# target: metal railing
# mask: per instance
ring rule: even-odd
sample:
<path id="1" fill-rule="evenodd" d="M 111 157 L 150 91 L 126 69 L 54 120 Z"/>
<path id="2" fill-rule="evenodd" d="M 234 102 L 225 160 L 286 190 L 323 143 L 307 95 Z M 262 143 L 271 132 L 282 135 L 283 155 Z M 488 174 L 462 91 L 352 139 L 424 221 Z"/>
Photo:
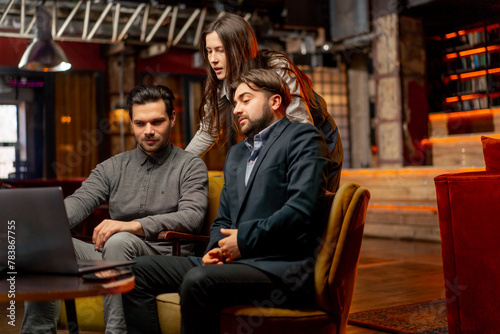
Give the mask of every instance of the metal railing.
<path id="1" fill-rule="evenodd" d="M 184 48 L 197 48 L 204 24 L 216 17 L 217 13 L 206 8 L 189 8 L 183 5 L 155 5 L 133 2 L 123 2 L 65 1 L 45 1 L 44 5 L 52 14 L 52 33 L 54 40 L 63 41 L 99 43 L 110 44 L 124 42 L 128 44 L 151 47 L 158 52 L 173 46 Z M 21 38 L 32 39 L 35 35 L 36 8 L 42 1 L 23 0 L 0 0 L 0 37 Z"/>

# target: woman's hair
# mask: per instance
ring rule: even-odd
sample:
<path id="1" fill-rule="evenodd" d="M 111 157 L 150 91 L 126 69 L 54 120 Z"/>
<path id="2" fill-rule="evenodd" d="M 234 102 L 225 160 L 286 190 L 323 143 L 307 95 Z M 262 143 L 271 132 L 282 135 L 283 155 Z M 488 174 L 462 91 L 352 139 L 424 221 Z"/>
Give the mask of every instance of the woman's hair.
<path id="1" fill-rule="evenodd" d="M 161 99 L 165 105 L 166 111 L 169 117 L 171 117 L 174 110 L 173 103 L 175 98 L 173 92 L 168 88 L 164 86 L 160 85 L 138 85 L 130 91 L 127 97 L 127 105 L 129 109 L 129 114 L 131 121 L 133 118 L 133 105 L 143 105 L 149 103 L 155 102 Z"/>
<path id="2" fill-rule="evenodd" d="M 215 31 L 222 42 L 226 59 L 226 79 L 229 84 L 235 79 L 240 77 L 241 73 L 249 69 L 250 60 L 257 56 L 258 48 L 255 36 L 249 24 L 241 17 L 237 15 L 229 13 L 224 13 L 207 25 L 200 39 L 200 52 L 202 56 L 207 74 L 207 78 L 205 86 L 205 93 L 199 111 L 202 120 L 205 115 L 204 105 L 208 104 L 212 110 L 208 125 L 209 133 L 213 133 L 212 129 L 217 129 L 217 133 L 220 133 L 221 127 L 219 120 L 219 107 L 218 102 L 219 96 L 219 92 L 218 88 L 222 86 L 222 81 L 218 79 L 211 67 L 206 48 L 206 36 Z"/>
<path id="3" fill-rule="evenodd" d="M 281 96 L 281 104 L 283 108 L 283 112 L 287 108 L 291 101 L 290 89 L 282 77 L 273 70 L 265 69 L 254 69 L 245 73 L 237 80 L 232 83 L 229 92 L 230 100 L 234 105 L 234 95 L 236 90 L 241 83 L 247 84 L 253 91 L 262 91 L 266 93 L 268 97 L 277 94 Z"/>
<path id="4" fill-rule="evenodd" d="M 303 101 L 310 107 L 311 102 L 309 95 L 312 88 L 312 82 L 287 56 L 279 52 L 266 50 L 258 51 L 257 41 L 250 25 L 240 16 L 229 13 L 224 13 L 207 25 L 201 37 L 200 44 L 200 49 L 207 74 L 207 79 L 205 85 L 205 93 L 202 99 L 199 111 L 201 120 L 208 115 L 208 124 L 203 124 L 209 128 L 204 128 L 209 134 L 218 133 L 220 138 L 221 131 L 219 103 L 220 89 L 223 83 L 216 75 L 211 67 L 206 48 L 206 36 L 215 31 L 222 42 L 226 59 L 226 76 L 225 80 L 229 86 L 235 81 L 239 79 L 243 73 L 255 68 L 259 68 L 281 70 L 296 78 L 297 84 L 301 87 Z M 209 105 L 209 109 L 205 111 L 205 105 Z"/>
<path id="5" fill-rule="evenodd" d="M 276 51 L 268 50 L 263 50 L 258 53 L 258 58 L 255 62 L 257 68 L 280 70 L 296 79 L 296 85 L 294 91 L 299 85 L 301 93 L 301 97 L 310 110 L 315 102 L 310 99 L 313 84 L 309 77 L 304 73 L 284 54 Z"/>

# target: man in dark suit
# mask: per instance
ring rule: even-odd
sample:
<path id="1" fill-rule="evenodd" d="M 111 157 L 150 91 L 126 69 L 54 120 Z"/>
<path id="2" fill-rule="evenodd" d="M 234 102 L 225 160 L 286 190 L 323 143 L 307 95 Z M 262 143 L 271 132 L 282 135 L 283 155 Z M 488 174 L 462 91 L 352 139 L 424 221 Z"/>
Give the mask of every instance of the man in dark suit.
<path id="1" fill-rule="evenodd" d="M 138 258 L 133 270 L 136 277 L 136 289 L 122 297 L 128 333 L 160 333 L 155 298 L 158 294 L 168 292 L 180 292 L 183 333 L 219 333 L 219 311 L 228 306 L 241 304 L 262 305 L 277 307 L 304 307 L 313 303 L 313 275 L 316 249 L 326 220 L 321 219 L 329 159 L 325 142 L 315 127 L 309 124 L 293 123 L 284 118 L 285 110 L 291 99 L 288 87 L 281 77 L 271 70 L 252 70 L 231 86 L 230 96 L 234 97 L 234 116 L 247 140 L 229 148 L 224 169 L 225 183 L 221 195 L 217 217 L 212 226 L 209 245 L 203 258 L 150 256 Z"/>

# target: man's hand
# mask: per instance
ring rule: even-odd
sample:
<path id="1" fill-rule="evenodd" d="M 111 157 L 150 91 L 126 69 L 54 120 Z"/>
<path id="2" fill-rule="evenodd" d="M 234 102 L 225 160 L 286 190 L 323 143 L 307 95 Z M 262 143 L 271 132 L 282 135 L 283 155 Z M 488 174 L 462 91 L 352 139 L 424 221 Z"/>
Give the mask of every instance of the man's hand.
<path id="1" fill-rule="evenodd" d="M 215 248 L 213 249 L 212 249 L 204 255 L 202 259 L 203 265 L 218 264 L 224 264 L 222 252 L 220 248 Z"/>
<path id="2" fill-rule="evenodd" d="M 140 223 L 136 221 L 127 222 L 115 220 L 106 219 L 101 222 L 98 226 L 96 226 L 93 232 L 92 241 L 95 246 L 96 250 L 103 248 L 106 241 L 114 234 L 118 232 L 129 232 L 133 234 L 140 235 L 144 236 L 144 232 Z"/>
<path id="3" fill-rule="evenodd" d="M 218 244 L 221 250 L 226 263 L 229 263 L 241 257 L 241 254 L 238 247 L 237 241 L 237 237 L 238 229 L 221 229 L 222 234 L 228 235 L 228 237 L 220 240 Z"/>

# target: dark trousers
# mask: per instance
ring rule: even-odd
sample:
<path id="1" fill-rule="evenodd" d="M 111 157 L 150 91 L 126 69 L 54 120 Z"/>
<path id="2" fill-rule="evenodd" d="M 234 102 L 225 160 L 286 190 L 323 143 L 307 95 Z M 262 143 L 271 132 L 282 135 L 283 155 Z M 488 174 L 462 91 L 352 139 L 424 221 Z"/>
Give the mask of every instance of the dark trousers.
<path id="1" fill-rule="evenodd" d="M 128 333 L 160 333 L 156 304 L 156 296 L 162 293 L 179 292 L 182 317 L 182 333 L 220 333 L 220 311 L 228 306 L 237 305 L 251 305 L 267 307 L 286 307 L 296 304 L 300 299 L 300 304 L 309 304 L 309 296 L 305 299 L 299 291 L 291 292 L 279 280 L 268 275 L 260 270 L 248 265 L 235 263 L 220 265 L 197 266 L 186 257 L 160 256 L 148 256 L 135 258 L 137 262 L 133 269 L 136 280 L 135 290 L 123 295 L 123 304 Z M 241 326 L 247 328 L 256 322 L 241 318 Z"/>

